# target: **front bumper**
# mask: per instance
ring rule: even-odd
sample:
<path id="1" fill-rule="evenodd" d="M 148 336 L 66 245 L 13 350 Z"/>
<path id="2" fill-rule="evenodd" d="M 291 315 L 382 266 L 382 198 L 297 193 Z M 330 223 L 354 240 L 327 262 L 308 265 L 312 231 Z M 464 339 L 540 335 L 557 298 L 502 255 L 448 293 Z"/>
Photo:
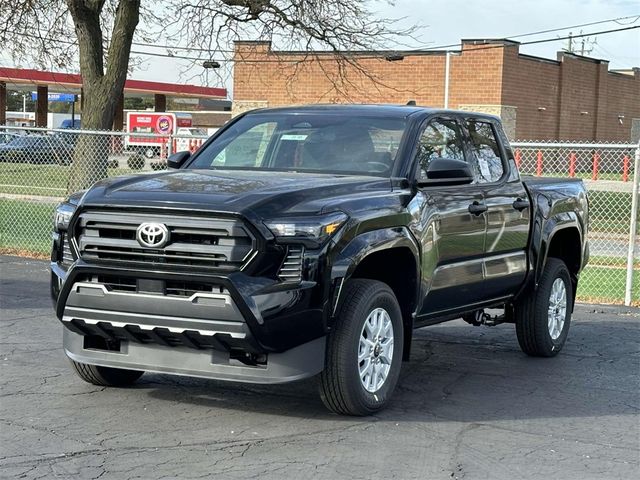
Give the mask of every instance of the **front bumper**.
<path id="1" fill-rule="evenodd" d="M 63 336 L 64 349 L 67 356 L 76 362 L 109 367 L 199 377 L 240 382 L 264 384 L 284 383 L 304 379 L 320 373 L 324 367 L 325 339 L 320 338 L 281 353 L 269 354 L 267 364 L 259 366 L 249 366 L 230 363 L 229 358 L 219 351 L 207 349 L 196 350 L 185 347 L 172 347 L 155 344 L 144 344 L 132 342 L 123 342 L 118 352 L 85 348 L 84 337 L 65 328 Z"/>
<path id="2" fill-rule="evenodd" d="M 57 316 L 64 326 L 64 345 L 67 356 L 79 362 L 107 366 L 258 383 L 277 383 L 295 380 L 317 374 L 323 369 L 325 337 L 327 332 L 322 289 L 314 282 L 284 282 L 258 277 L 252 277 L 240 272 L 218 277 L 210 274 L 198 276 L 147 270 L 126 271 L 111 267 L 90 265 L 77 259 L 67 271 L 56 261 L 51 262 L 51 291 Z M 212 285 L 212 289 L 181 296 L 135 291 L 117 291 L 101 279 L 117 276 L 135 284 L 141 279 L 166 282 L 186 281 Z M 96 348 L 96 342 L 86 341 L 92 338 L 105 340 L 110 347 Z M 252 359 L 243 366 L 236 365 L 238 358 Z"/>

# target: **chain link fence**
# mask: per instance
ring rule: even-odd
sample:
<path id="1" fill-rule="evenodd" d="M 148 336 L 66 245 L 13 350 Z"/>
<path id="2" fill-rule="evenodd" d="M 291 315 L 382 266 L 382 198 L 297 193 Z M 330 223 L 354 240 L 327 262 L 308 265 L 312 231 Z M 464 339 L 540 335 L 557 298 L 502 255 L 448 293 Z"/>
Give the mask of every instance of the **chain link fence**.
<path id="1" fill-rule="evenodd" d="M 597 303 L 613 303 L 638 304 L 640 300 L 640 246 L 638 202 L 638 164 L 639 146 L 632 144 L 595 143 L 519 142 L 513 142 L 514 156 L 522 175 L 582 178 L 589 193 L 589 224 L 590 260 L 580 279 L 578 295 L 581 300 Z"/>
<path id="2" fill-rule="evenodd" d="M 141 133 L 134 133 L 0 127 L 0 252 L 48 256 L 54 206 L 68 194 L 101 178 L 150 172 L 166 169 L 166 158 L 173 152 L 185 150 L 195 151 L 205 141 L 204 137 L 163 136 Z M 527 175 L 583 178 L 590 195 L 590 235 L 591 259 L 581 278 L 578 296 L 580 300 L 601 303 L 640 303 L 640 236 L 638 230 L 638 194 L 633 191 L 638 182 L 637 164 L 638 146 L 630 144 L 582 144 L 530 142 L 516 142 L 512 144 L 521 173 Z M 636 207 L 635 223 L 631 217 L 634 203 Z"/>

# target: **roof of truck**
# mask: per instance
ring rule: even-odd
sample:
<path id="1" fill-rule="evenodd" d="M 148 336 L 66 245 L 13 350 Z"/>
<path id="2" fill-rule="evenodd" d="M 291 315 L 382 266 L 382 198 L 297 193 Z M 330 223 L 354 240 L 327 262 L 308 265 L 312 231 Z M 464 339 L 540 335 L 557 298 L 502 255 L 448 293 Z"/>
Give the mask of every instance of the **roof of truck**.
<path id="1" fill-rule="evenodd" d="M 438 108 L 409 105 L 385 104 L 314 104 L 312 105 L 304 105 L 263 108 L 250 111 L 249 114 L 276 113 L 292 114 L 299 113 L 337 113 L 349 115 L 379 116 L 401 118 L 405 118 L 411 115 L 419 113 L 429 114 L 434 113 L 448 114 L 461 113 L 460 111 Z M 465 111 L 464 113 L 493 119 L 498 118 L 492 115 L 471 112 Z"/>

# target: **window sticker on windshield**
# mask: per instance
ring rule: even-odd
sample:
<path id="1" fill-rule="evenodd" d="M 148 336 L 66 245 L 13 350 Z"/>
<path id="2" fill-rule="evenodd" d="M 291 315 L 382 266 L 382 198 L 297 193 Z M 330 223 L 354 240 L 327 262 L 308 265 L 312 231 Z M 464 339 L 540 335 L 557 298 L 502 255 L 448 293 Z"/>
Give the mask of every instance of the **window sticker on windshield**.
<path id="1" fill-rule="evenodd" d="M 482 175 L 485 179 L 489 179 L 491 178 L 491 174 L 487 160 L 483 158 L 478 158 L 478 162 L 480 170 Z"/>
<path id="2" fill-rule="evenodd" d="M 304 134 L 283 134 L 281 138 L 283 140 L 285 140 L 302 141 L 306 139 L 308 135 Z"/>

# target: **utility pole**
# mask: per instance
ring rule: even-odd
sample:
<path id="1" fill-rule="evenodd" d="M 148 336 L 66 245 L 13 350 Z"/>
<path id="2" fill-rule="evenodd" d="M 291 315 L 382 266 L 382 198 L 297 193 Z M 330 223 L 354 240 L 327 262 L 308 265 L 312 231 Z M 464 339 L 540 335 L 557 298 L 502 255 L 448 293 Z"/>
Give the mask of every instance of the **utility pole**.
<path id="1" fill-rule="evenodd" d="M 573 43 L 572 32 L 569 32 L 568 39 L 567 38 L 568 43 L 566 51 L 573 54 Z"/>
<path id="2" fill-rule="evenodd" d="M 581 46 L 581 56 L 589 55 L 593 50 L 594 46 L 597 42 L 597 38 L 592 41 L 591 41 L 589 37 L 582 37 Z"/>

